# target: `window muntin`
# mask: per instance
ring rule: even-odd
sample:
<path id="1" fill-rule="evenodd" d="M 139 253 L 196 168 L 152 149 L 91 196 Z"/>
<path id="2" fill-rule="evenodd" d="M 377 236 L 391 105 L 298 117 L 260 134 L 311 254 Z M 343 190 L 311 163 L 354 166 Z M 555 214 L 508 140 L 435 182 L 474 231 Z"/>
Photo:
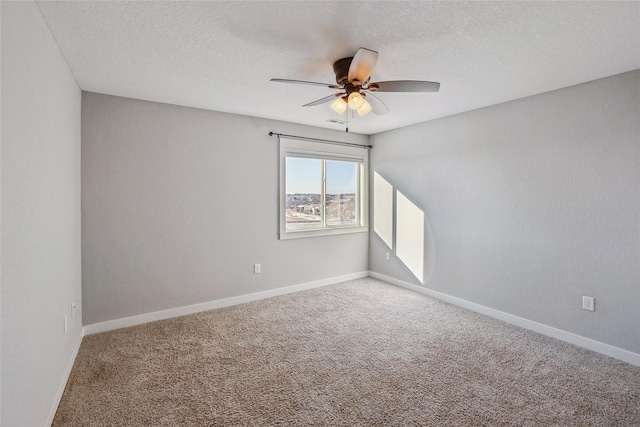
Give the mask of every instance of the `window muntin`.
<path id="1" fill-rule="evenodd" d="M 281 239 L 367 231 L 367 192 L 366 183 L 368 154 L 366 149 L 337 146 L 318 147 L 323 144 L 281 138 L 280 168 L 281 194 L 280 235 Z"/>

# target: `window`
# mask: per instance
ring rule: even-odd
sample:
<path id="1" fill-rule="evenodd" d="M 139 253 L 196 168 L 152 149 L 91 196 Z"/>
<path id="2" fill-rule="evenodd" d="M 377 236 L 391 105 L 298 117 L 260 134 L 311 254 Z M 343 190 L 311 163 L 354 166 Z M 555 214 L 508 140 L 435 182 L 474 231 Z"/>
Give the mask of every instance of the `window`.
<path id="1" fill-rule="evenodd" d="M 280 143 L 280 238 L 285 239 L 367 231 L 367 174 L 368 152 L 363 148 L 324 144 L 281 138 Z"/>

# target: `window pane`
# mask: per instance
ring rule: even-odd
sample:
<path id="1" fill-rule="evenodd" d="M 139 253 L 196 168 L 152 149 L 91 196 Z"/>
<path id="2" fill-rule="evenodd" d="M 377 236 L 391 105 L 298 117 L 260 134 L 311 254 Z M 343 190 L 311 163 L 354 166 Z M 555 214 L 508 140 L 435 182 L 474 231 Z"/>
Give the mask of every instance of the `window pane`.
<path id="1" fill-rule="evenodd" d="M 321 204 L 322 182 L 322 160 L 318 159 L 291 157 L 286 157 L 286 187 L 285 191 L 286 195 L 286 231 L 292 231 L 318 227 L 321 227 Z"/>
<path id="2" fill-rule="evenodd" d="M 357 200 L 358 175 L 359 163 L 346 161 L 326 160 L 326 206 L 325 219 L 327 225 L 352 225 L 358 223 Z"/>

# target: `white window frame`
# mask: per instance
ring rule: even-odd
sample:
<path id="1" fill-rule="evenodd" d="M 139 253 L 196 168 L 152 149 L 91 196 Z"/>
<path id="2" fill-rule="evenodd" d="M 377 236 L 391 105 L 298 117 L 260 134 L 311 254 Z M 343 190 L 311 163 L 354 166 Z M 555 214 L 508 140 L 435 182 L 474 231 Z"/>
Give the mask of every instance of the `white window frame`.
<path id="1" fill-rule="evenodd" d="M 328 144 L 280 137 L 280 159 L 279 163 L 280 181 L 279 237 L 281 240 L 353 233 L 368 232 L 368 150 L 365 148 Z M 358 210 L 359 220 L 357 225 L 326 225 L 322 220 L 323 226 L 312 229 L 286 231 L 286 157 L 295 157 L 356 162 L 361 164 L 358 182 L 359 200 Z M 325 193 L 325 183 L 322 181 L 323 201 Z M 324 220 L 325 203 L 323 203 L 322 215 Z"/>

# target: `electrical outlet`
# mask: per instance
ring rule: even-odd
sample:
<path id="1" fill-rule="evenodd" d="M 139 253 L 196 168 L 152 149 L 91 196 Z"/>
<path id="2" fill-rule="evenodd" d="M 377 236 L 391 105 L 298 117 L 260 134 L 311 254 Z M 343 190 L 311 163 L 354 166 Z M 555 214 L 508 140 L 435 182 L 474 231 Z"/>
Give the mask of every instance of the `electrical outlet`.
<path id="1" fill-rule="evenodd" d="M 388 262 L 390 259 L 390 252 L 386 252 L 385 258 Z"/>
<path id="2" fill-rule="evenodd" d="M 68 316 L 65 315 L 63 320 L 64 328 L 64 334 L 68 333 L 67 332 L 68 326 Z"/>
<path id="3" fill-rule="evenodd" d="M 259 264 L 254 264 L 254 274 L 260 274 L 261 272 L 261 265 Z"/>
<path id="4" fill-rule="evenodd" d="M 595 301 L 594 297 L 587 296 L 583 296 L 582 299 L 582 308 L 589 311 L 594 311 L 595 309 Z"/>

